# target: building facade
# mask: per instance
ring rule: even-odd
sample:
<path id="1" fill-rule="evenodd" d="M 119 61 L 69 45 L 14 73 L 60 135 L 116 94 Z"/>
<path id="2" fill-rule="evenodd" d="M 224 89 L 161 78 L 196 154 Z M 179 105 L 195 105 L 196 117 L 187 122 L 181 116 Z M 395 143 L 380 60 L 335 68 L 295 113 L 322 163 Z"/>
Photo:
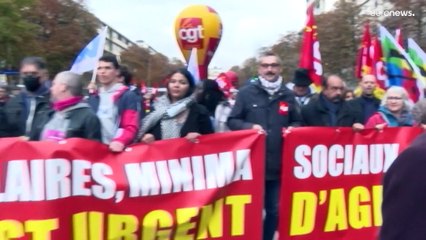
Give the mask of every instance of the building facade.
<path id="1" fill-rule="evenodd" d="M 99 20 L 100 24 L 99 32 L 100 31 L 106 26 L 108 27 L 104 50 L 107 53 L 112 54 L 120 58 L 121 52 L 131 46 L 133 46 L 137 45 L 137 44 L 107 24 Z"/>

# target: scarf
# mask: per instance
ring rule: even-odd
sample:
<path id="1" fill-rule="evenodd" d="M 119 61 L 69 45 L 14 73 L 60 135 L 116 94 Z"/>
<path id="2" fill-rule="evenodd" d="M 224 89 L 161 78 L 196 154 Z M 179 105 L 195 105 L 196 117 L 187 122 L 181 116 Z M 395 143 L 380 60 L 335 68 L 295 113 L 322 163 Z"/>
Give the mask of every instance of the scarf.
<path id="1" fill-rule="evenodd" d="M 329 100 L 323 95 L 321 93 L 320 98 L 320 100 L 325 108 L 328 110 L 327 112 L 329 116 L 329 125 L 327 126 L 337 126 L 338 124 L 338 113 L 341 107 L 342 103 L 341 101 L 339 102 L 333 102 Z"/>
<path id="2" fill-rule="evenodd" d="M 189 108 L 190 105 L 194 102 L 194 98 L 191 96 L 180 100 L 172 104 L 166 95 L 159 98 L 154 104 L 154 108 L 155 110 L 144 118 L 139 132 L 138 133 L 138 139 L 141 139 L 145 133 L 146 133 L 154 127 L 160 120 L 161 128 L 162 139 L 179 138 L 180 136 L 181 125 L 177 123 L 176 118 L 177 116 Z"/>
<path id="3" fill-rule="evenodd" d="M 260 76 L 259 75 L 259 79 L 262 86 L 269 94 L 270 95 L 272 95 L 279 90 L 282 84 L 283 80 L 281 76 L 276 80 L 277 81 L 271 82 L 266 80 Z"/>
<path id="4" fill-rule="evenodd" d="M 402 111 L 399 117 L 397 117 L 391 113 L 387 107 L 385 106 L 381 106 L 378 111 L 388 125 L 390 127 L 409 126 L 413 126 L 414 122 L 412 114 L 409 111 L 405 110 Z"/>
<path id="5" fill-rule="evenodd" d="M 68 107 L 76 104 L 80 102 L 83 98 L 84 97 L 78 96 L 74 97 L 72 97 L 64 100 L 58 101 L 53 104 L 53 109 L 56 111 L 61 111 Z"/>

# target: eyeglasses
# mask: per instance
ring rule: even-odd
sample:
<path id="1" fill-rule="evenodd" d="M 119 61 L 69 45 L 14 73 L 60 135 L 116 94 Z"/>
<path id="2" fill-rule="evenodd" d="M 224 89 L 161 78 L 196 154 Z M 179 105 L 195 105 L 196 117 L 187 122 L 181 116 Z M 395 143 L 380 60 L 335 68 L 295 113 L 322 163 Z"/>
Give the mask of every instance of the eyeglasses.
<path id="1" fill-rule="evenodd" d="M 388 101 L 393 100 L 401 100 L 404 98 L 400 97 L 387 97 L 387 99 Z"/>
<path id="2" fill-rule="evenodd" d="M 259 65 L 263 68 L 273 67 L 271 68 L 276 68 L 280 66 L 280 64 L 276 63 L 266 64 L 268 63 L 263 63 Z"/>

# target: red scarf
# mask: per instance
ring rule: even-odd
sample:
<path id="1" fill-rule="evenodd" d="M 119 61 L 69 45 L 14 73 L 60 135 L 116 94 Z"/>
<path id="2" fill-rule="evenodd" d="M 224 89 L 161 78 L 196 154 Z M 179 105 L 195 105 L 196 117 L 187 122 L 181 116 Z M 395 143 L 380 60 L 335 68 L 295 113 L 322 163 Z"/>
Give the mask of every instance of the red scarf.
<path id="1" fill-rule="evenodd" d="M 77 96 L 79 97 L 72 97 L 64 100 L 58 101 L 53 104 L 53 109 L 56 111 L 61 111 L 68 107 L 72 106 L 80 102 L 83 98 L 82 96 Z"/>

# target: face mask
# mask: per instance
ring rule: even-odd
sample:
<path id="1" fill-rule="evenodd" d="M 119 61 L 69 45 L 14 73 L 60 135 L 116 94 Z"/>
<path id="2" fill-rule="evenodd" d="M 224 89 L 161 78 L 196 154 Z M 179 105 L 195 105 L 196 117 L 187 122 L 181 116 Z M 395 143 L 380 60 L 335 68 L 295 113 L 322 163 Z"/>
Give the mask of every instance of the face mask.
<path id="1" fill-rule="evenodd" d="M 24 78 L 23 76 L 23 81 L 26 88 L 29 92 L 33 92 L 37 90 L 41 85 L 40 81 L 40 77 L 36 76 L 25 76 Z"/>

